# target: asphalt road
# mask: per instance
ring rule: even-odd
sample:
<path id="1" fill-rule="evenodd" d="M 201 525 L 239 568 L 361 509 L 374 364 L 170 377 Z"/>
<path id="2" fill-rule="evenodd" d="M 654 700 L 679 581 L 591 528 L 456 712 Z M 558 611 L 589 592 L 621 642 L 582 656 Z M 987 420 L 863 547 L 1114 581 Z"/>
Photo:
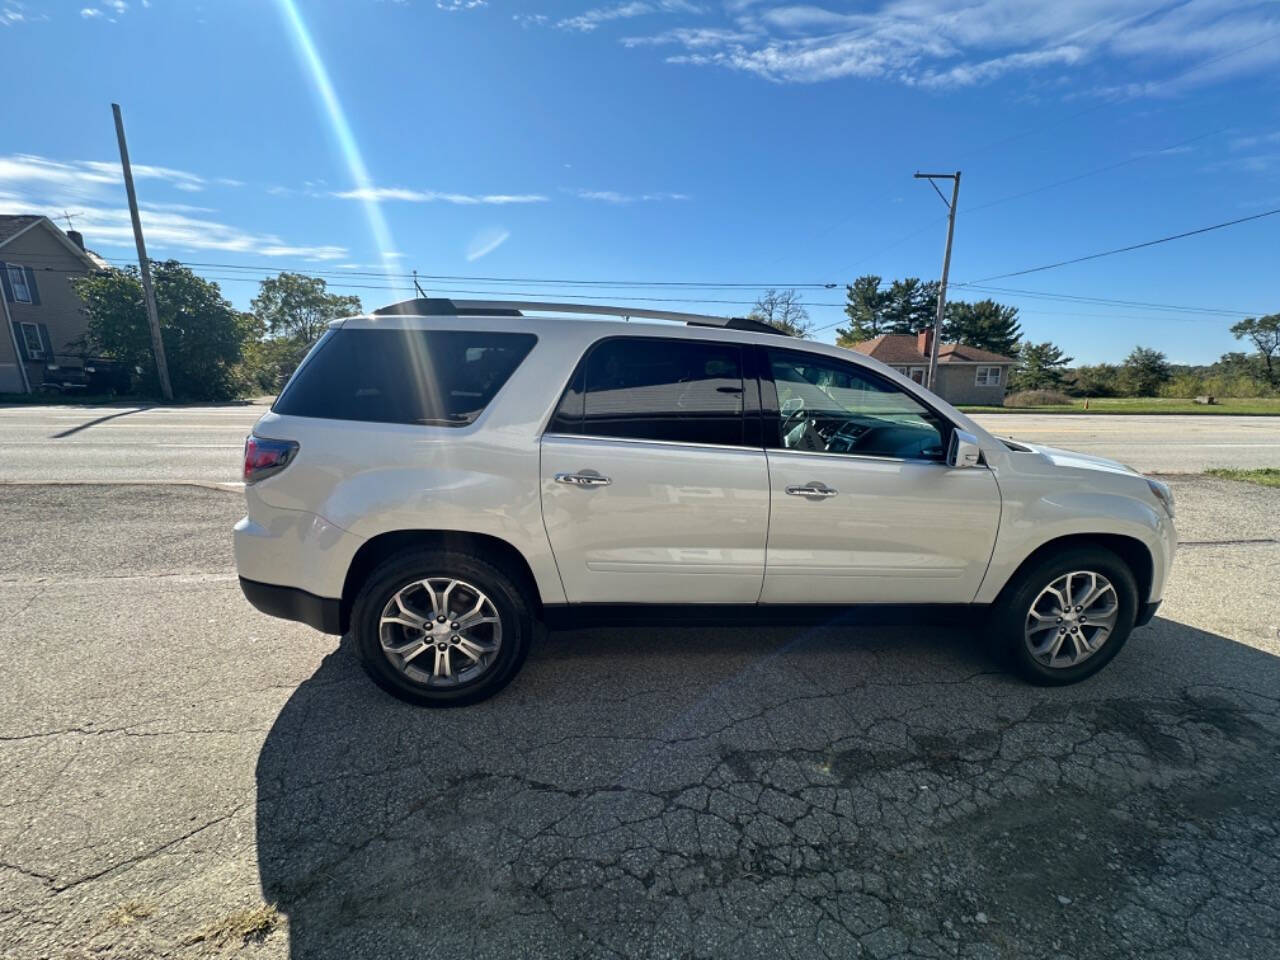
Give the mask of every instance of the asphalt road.
<path id="1" fill-rule="evenodd" d="M 123 406 L 99 407 L 0 407 L 0 482 L 237 482 L 243 438 L 266 408 L 263 403 L 210 407 L 147 408 Z M 988 430 L 1017 439 L 1066 447 L 1119 460 L 1145 472 L 1199 472 L 1210 466 L 1280 466 L 1280 417 L 1058 415 L 1000 414 L 977 417 Z"/>
<path id="2" fill-rule="evenodd" d="M 1000 670 L 975 636 L 934 626 L 572 631 L 552 634 L 536 647 L 523 673 L 499 698 L 461 711 L 420 711 L 386 697 L 366 679 L 346 643 L 255 613 L 238 595 L 227 532 L 242 507 L 236 493 L 178 485 L 4 486 L 0 494 L 0 859 L 0 956 L 8 958 L 248 956 L 270 958 L 656 957 L 1273 958 L 1280 955 L 1280 525 L 1276 491 L 1206 478 L 1174 478 L 1184 540 L 1161 612 L 1100 675 L 1075 688 L 1033 689 Z"/>

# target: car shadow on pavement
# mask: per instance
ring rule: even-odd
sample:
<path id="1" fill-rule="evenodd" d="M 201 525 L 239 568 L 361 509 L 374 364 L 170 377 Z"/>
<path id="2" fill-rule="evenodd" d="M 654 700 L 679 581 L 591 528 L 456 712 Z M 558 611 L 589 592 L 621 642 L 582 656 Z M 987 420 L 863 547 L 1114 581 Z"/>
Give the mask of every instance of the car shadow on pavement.
<path id="1" fill-rule="evenodd" d="M 1033 688 L 1000 670 L 975 637 L 931 626 L 576 631 L 553 634 L 535 649 L 522 675 L 498 698 L 466 709 L 416 710 L 385 695 L 363 676 L 348 638 L 290 698 L 267 736 L 257 767 L 257 850 L 264 897 L 288 916 L 292 957 L 722 956 L 1067 955 L 1082 957 L 1151 954 L 1248 957 L 1280 956 L 1278 786 L 1280 659 L 1239 642 L 1161 618 L 1135 633 L 1125 651 L 1097 677 L 1071 688 Z"/>

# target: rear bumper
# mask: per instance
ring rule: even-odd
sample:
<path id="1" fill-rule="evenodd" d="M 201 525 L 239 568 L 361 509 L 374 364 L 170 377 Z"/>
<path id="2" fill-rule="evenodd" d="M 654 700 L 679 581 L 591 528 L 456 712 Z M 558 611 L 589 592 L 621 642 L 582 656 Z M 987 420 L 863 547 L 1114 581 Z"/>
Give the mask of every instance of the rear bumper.
<path id="1" fill-rule="evenodd" d="M 323 633 L 339 635 L 343 633 L 341 602 L 337 599 L 319 597 L 297 588 L 269 584 L 240 577 L 239 581 L 245 597 L 258 610 L 271 616 L 304 623 Z"/>

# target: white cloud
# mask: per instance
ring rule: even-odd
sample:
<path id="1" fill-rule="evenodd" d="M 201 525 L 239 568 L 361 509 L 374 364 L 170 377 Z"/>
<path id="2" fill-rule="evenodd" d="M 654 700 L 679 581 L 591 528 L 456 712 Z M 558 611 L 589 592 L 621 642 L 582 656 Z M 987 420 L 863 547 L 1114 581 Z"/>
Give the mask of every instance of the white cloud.
<path id="1" fill-rule="evenodd" d="M 548 197 L 538 194 L 497 194 L 477 195 L 431 191 L 423 191 L 397 187 L 372 187 L 333 192 L 331 196 L 343 199 L 380 202 L 385 201 L 397 201 L 419 203 L 444 202 L 459 205 L 501 205 L 539 203 L 547 202 Z"/>
<path id="2" fill-rule="evenodd" d="M 618 205 L 639 202 L 662 201 L 681 201 L 690 199 L 687 194 L 672 192 L 660 192 L 641 194 L 628 194 L 610 190 L 597 190 L 577 189 L 566 191 L 580 199 L 603 202 Z"/>
<path id="3" fill-rule="evenodd" d="M 143 164 L 132 164 L 131 169 L 135 180 L 153 179 L 167 181 L 177 189 L 189 192 L 198 192 L 204 189 L 207 183 L 203 177 L 180 170 L 165 167 Z M 114 180 L 122 180 L 121 165 L 117 162 L 79 161 L 78 165 L 88 170 L 105 175 Z"/>
<path id="4" fill-rule="evenodd" d="M 0 5 L 0 26 L 7 27 L 18 24 L 31 23 L 45 21 L 49 19 L 48 15 L 43 13 L 35 15 L 28 12 L 26 5 L 18 0 L 4 0 Z"/>
<path id="5" fill-rule="evenodd" d="M 468 247 L 465 255 L 468 262 L 472 262 L 490 254 L 504 243 L 510 236 L 510 231 L 503 228 L 492 228 L 480 232 L 472 240 Z"/>
<path id="6" fill-rule="evenodd" d="M 557 28 L 582 32 L 594 32 L 602 23 L 660 13 L 701 14 L 704 9 L 688 0 L 627 0 L 613 5 L 591 8 L 580 14 L 559 19 L 554 23 Z M 535 14 L 538 23 L 547 23 L 547 18 Z M 535 18 L 528 18 L 523 21 L 527 25 Z"/>
<path id="7" fill-rule="evenodd" d="M 90 6 L 80 9 L 80 17 L 87 19 L 101 19 L 111 23 L 117 23 L 118 19 L 128 12 L 129 4 L 124 0 L 99 0 L 98 6 Z M 149 3 L 144 0 L 143 7 L 149 7 Z"/>
<path id="8" fill-rule="evenodd" d="M 883 0 L 878 5 L 848 13 L 814 5 L 726 0 L 721 9 L 707 14 L 705 21 L 649 35 L 621 38 L 626 47 L 673 46 L 668 62 L 728 68 L 783 83 L 811 83 L 857 76 L 936 88 L 982 84 L 1009 73 L 1072 69 L 1103 60 L 1120 74 L 1142 72 L 1143 80 L 1120 84 L 1106 92 L 1129 96 L 1172 90 L 1230 74 L 1273 67 L 1280 58 L 1280 45 L 1259 41 L 1280 29 L 1280 5 L 1229 0 L 1190 0 L 1154 7 L 1150 0 Z M 655 6 L 646 0 L 600 9 L 577 29 L 596 29 L 606 12 Z M 1161 77 L 1161 70 L 1176 68 L 1183 72 Z"/>
<path id="9" fill-rule="evenodd" d="M 463 10 L 469 10 L 487 6 L 487 0 L 436 0 L 436 8 L 449 12 L 455 12 Z"/>
<path id="10" fill-rule="evenodd" d="M 134 241 L 119 168 L 115 164 L 93 161 L 57 161 L 30 154 L 0 155 L 0 213 L 41 213 L 54 218 L 67 208 L 74 210 L 76 226 L 94 246 L 132 249 Z M 167 252 L 212 251 L 269 256 L 290 256 L 320 261 L 348 258 L 346 248 L 336 245 L 291 243 L 272 233 L 255 232 L 212 218 L 212 208 L 147 199 L 140 204 L 141 216 L 149 247 L 156 253 Z M 198 175 L 171 168 L 139 164 L 133 168 L 136 179 L 160 181 L 180 191 L 191 192 L 202 190 L 207 181 Z"/>

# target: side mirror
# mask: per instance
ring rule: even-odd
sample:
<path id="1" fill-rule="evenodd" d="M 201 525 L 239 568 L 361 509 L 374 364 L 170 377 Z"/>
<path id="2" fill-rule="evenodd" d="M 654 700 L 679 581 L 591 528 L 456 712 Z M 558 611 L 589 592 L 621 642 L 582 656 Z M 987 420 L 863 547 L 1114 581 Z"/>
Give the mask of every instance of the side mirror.
<path id="1" fill-rule="evenodd" d="M 955 429 L 952 434 L 947 461 L 948 465 L 955 468 L 970 468 L 979 466 L 981 462 L 981 449 L 977 439 L 973 434 Z"/>

